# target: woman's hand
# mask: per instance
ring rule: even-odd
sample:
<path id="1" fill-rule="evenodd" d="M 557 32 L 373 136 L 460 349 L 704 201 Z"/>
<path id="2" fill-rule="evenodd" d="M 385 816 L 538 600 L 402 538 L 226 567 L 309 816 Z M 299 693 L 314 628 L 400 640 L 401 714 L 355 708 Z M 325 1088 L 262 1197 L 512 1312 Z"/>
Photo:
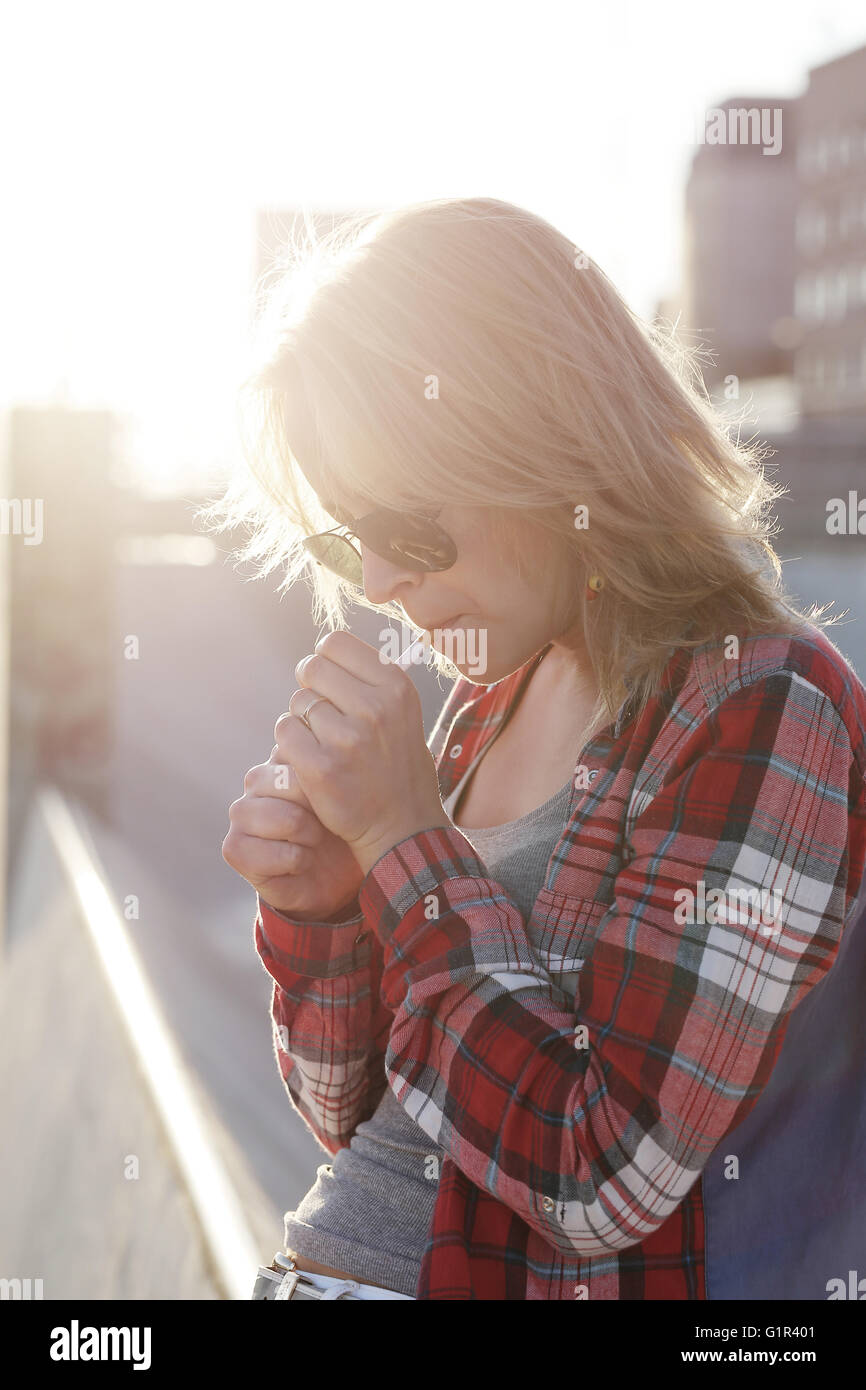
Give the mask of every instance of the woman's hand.
<path id="1" fill-rule="evenodd" d="M 268 905 L 298 919 L 321 920 L 329 917 L 353 900 L 364 877 L 353 854 L 344 841 L 326 829 L 312 811 L 289 767 L 279 765 L 276 746 L 267 762 L 251 768 L 244 777 L 244 794 L 229 807 L 230 828 L 221 848 L 225 861 L 252 885 Z"/>
<path id="2" fill-rule="evenodd" d="M 364 874 L 393 845 L 419 830 L 451 824 L 442 807 L 435 764 L 426 743 L 420 699 L 409 675 L 356 636 L 341 630 L 328 633 L 294 669 L 301 688 L 292 695 L 288 712 L 279 719 L 274 730 L 280 762 L 290 764 L 308 803 L 325 828 L 347 843 Z M 324 697 L 310 712 L 311 732 L 298 716 L 312 704 L 311 695 Z"/>

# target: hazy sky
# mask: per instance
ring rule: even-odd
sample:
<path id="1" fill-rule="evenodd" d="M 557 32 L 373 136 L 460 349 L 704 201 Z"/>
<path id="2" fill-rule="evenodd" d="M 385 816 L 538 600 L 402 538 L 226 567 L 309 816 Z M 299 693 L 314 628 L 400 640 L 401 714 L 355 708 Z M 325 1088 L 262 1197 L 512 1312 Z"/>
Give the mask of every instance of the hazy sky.
<path id="1" fill-rule="evenodd" d="M 542 214 L 595 257 L 638 312 L 646 315 L 678 283 L 683 191 L 695 115 L 732 95 L 792 96 L 804 90 L 808 68 L 866 42 L 866 9 L 861 0 L 731 0 L 717 7 L 688 0 L 610 0 L 604 5 L 538 0 L 526 5 L 457 0 L 315 4 L 246 0 L 242 3 L 27 2 L 6 7 L 0 30 L 0 104 L 3 255 L 0 259 L 0 405 L 65 400 L 74 405 L 118 409 L 129 422 L 128 451 L 140 477 L 155 490 L 188 488 L 237 456 L 233 392 L 241 364 L 252 283 L 255 209 L 298 205 L 373 208 L 429 197 L 483 195 L 507 199 Z"/>

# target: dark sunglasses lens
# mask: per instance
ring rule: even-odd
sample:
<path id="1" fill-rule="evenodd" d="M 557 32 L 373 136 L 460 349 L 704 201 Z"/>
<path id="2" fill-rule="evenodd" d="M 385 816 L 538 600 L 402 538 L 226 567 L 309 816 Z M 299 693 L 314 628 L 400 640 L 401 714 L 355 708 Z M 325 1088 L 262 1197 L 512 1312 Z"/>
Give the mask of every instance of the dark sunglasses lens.
<path id="1" fill-rule="evenodd" d="M 434 571 L 449 568 L 456 561 L 456 547 L 450 537 L 433 521 L 385 511 L 380 511 L 354 525 L 360 539 L 378 554 L 392 563 L 420 571 Z"/>
<path id="2" fill-rule="evenodd" d="M 321 535 L 308 538 L 304 542 L 305 548 L 314 560 L 353 584 L 361 585 L 363 581 L 363 567 L 362 560 L 356 549 L 347 538 L 336 535 Z"/>

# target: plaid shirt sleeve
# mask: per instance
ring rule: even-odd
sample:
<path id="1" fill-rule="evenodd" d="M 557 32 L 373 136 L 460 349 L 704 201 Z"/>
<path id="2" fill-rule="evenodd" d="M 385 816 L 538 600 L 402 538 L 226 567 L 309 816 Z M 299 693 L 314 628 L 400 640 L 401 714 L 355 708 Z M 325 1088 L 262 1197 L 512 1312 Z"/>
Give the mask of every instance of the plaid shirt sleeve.
<path id="1" fill-rule="evenodd" d="M 344 921 L 298 922 L 273 909 L 259 897 L 254 931 L 256 951 L 274 982 L 270 1010 L 275 1054 L 280 1074 L 292 1105 L 323 1148 L 332 1155 L 349 1143 L 357 1124 L 370 1117 L 385 1091 L 384 1053 L 393 1015 L 382 1003 L 379 987 L 383 953 L 362 912 L 351 915 L 351 905 L 342 915 Z"/>
<path id="2" fill-rule="evenodd" d="M 291 1103 L 322 1147 L 331 1154 L 348 1145 L 358 1124 L 371 1116 L 387 1088 L 383 1057 L 394 1016 L 381 999 L 382 948 L 357 899 L 327 921 L 297 921 L 258 898 L 253 941 L 262 964 L 274 981 L 270 1009 L 274 1050 L 279 1071 Z M 432 752 L 440 745 L 452 713 L 468 683 L 458 679 L 450 691 L 428 741 Z"/>
<path id="3" fill-rule="evenodd" d="M 555 987 L 532 947 L 520 912 L 456 827 L 434 827 L 405 838 L 371 866 L 358 897 L 383 946 L 382 998 L 395 1017 L 384 1059 L 388 1081 L 405 1110 L 470 1180 L 512 1210 L 550 1245 L 567 1254 L 593 1255 L 633 1246 L 660 1227 L 696 1181 L 713 1148 L 751 1109 L 773 1070 L 792 1010 L 831 967 L 853 905 L 849 854 L 863 870 L 863 770 L 856 776 L 846 727 L 826 694 L 787 669 L 761 678 L 721 699 L 685 733 L 654 794 L 636 813 L 612 894 L 584 963 L 574 1005 Z M 734 900 L 743 888 L 774 892 L 775 920 L 767 929 L 720 905 L 703 921 L 683 921 L 681 889 L 698 892 L 700 882 Z"/>

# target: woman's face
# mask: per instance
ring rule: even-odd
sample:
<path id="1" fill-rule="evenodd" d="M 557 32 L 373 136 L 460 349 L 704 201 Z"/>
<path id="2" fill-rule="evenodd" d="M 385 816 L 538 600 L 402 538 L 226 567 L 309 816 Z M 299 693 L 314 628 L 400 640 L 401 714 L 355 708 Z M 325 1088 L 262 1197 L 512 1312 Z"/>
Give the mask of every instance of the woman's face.
<path id="1" fill-rule="evenodd" d="M 363 558 L 363 581 L 366 598 L 373 603 L 399 602 L 410 622 L 429 633 L 431 646 L 445 653 L 464 677 L 478 684 L 492 684 L 517 670 L 548 643 L 575 624 L 573 589 L 567 606 L 555 599 L 557 579 L 562 577 L 554 567 L 555 548 L 549 535 L 535 528 L 528 528 L 522 576 L 515 557 L 492 527 L 492 514 L 484 508 L 443 507 L 436 519 L 456 544 L 457 560 L 451 568 L 437 572 L 419 572 L 390 562 L 356 539 Z M 370 511 L 369 505 L 354 497 L 343 498 L 340 503 L 355 519 Z M 454 637 L 443 635 L 443 629 L 454 629 Z"/>

